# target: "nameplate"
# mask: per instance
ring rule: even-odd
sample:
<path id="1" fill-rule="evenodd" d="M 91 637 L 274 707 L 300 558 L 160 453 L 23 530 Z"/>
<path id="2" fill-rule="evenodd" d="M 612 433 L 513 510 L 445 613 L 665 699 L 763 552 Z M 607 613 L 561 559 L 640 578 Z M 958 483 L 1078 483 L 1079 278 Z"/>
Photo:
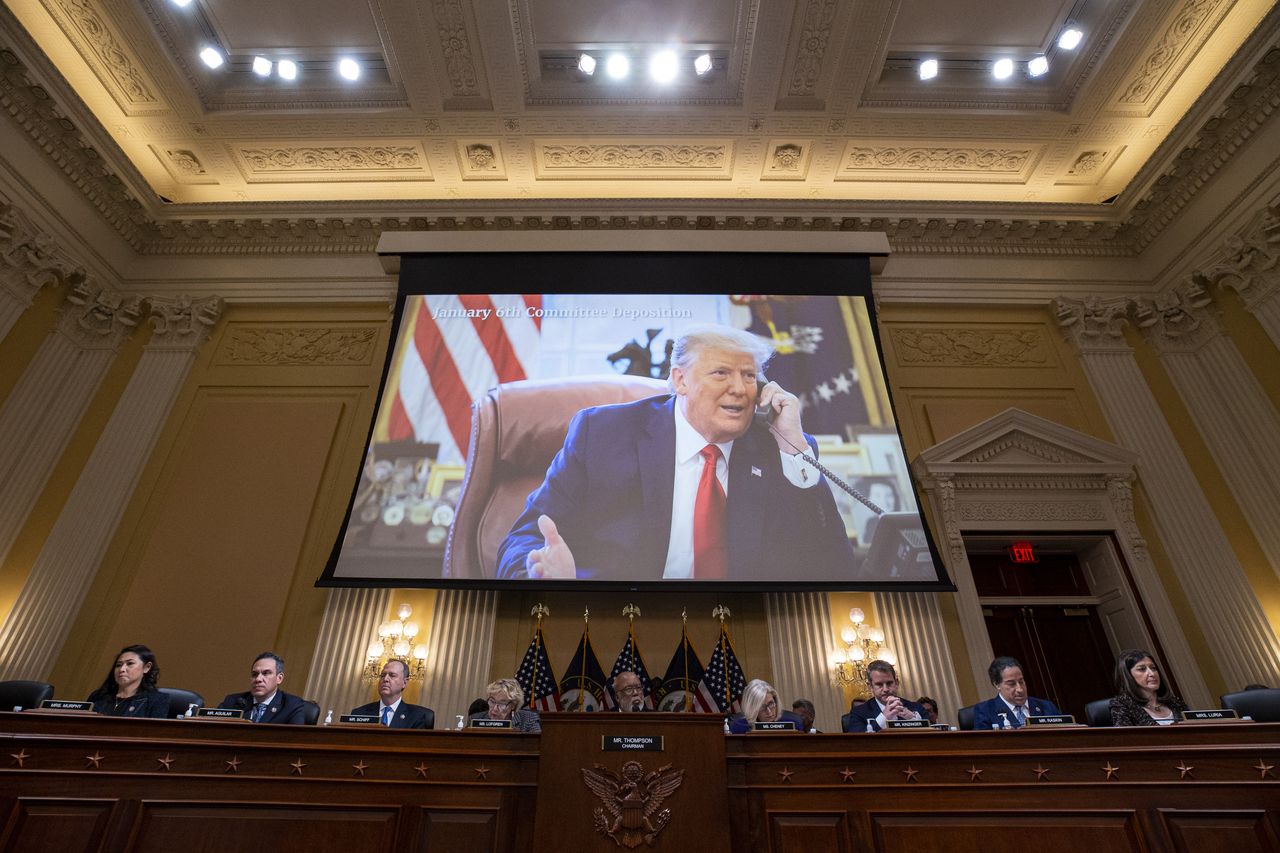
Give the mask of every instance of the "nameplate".
<path id="1" fill-rule="evenodd" d="M 753 731 L 781 731 L 792 732 L 797 731 L 797 727 L 794 721 L 758 721 L 753 723 Z"/>
<path id="2" fill-rule="evenodd" d="M 377 724 L 381 721 L 379 715 L 366 715 L 344 714 L 339 716 L 339 722 L 343 724 L 359 724 L 364 725 Z"/>
<path id="3" fill-rule="evenodd" d="M 480 729 L 501 729 L 510 730 L 512 727 L 512 720 L 475 719 L 470 719 L 470 727 Z"/>
<path id="4" fill-rule="evenodd" d="M 656 751 L 660 752 L 664 750 L 664 736 L 643 735 L 611 736 L 602 736 L 602 751 Z"/>
<path id="5" fill-rule="evenodd" d="M 246 717 L 244 710 L 202 707 L 195 710 L 195 716 L 201 718 L 228 720 L 242 720 Z"/>
<path id="6" fill-rule="evenodd" d="M 932 730 L 932 725 L 928 719 L 910 720 L 895 720 L 886 720 L 886 728 L 898 730 L 904 729 L 911 730 Z"/>
<path id="7" fill-rule="evenodd" d="M 1074 715 L 1064 714 L 1048 715 L 1028 716 L 1025 723 L 1030 726 L 1075 725 Z"/>
<path id="8" fill-rule="evenodd" d="M 41 702 L 40 709 L 45 710 L 87 712 L 93 712 L 93 706 L 91 702 L 87 701 L 70 701 L 47 699 Z"/>
<path id="9" fill-rule="evenodd" d="M 1206 710 L 1189 710 L 1182 712 L 1182 719 L 1186 721 L 1205 721 L 1234 720 L 1238 719 L 1238 715 L 1236 711 L 1232 709 L 1208 709 Z"/>

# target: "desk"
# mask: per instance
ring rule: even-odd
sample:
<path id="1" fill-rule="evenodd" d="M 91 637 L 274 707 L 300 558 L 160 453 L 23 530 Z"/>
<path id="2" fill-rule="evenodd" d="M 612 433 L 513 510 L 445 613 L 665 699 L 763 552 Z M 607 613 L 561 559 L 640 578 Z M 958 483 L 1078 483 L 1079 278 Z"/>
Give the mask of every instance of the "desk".
<path id="1" fill-rule="evenodd" d="M 666 763 L 686 771 L 686 786 L 669 795 L 670 822 L 645 851 L 709 851 L 945 853 L 1107 853 L 1111 851 L 1280 852 L 1280 724 L 1231 724 L 1142 729 L 1023 730 L 1012 732 L 887 732 L 874 735 L 755 734 L 725 737 L 714 718 L 693 724 L 685 715 L 547 715 L 544 735 L 300 726 L 0 713 L 0 851 L 232 851 L 260 847 L 277 851 L 466 851 L 572 850 L 577 853 L 623 849 L 595 829 L 595 797 L 582 782 L 582 767 L 638 759 L 648 771 Z M 662 753 L 603 753 L 599 737 L 605 733 L 664 734 L 672 748 Z"/>

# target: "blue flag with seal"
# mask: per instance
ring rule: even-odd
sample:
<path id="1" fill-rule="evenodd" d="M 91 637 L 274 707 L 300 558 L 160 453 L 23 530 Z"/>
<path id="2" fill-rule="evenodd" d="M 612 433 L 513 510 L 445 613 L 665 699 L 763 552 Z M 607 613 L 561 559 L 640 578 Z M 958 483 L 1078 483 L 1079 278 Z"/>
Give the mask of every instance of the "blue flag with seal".
<path id="1" fill-rule="evenodd" d="M 566 711 L 596 711 L 605 705 L 606 678 L 599 660 L 592 646 L 589 635 L 589 629 L 584 627 L 584 631 L 578 647 L 559 684 L 561 708 Z"/>
<path id="2" fill-rule="evenodd" d="M 653 693 L 657 710 L 667 712 L 713 712 L 717 710 L 717 705 L 703 682 L 704 668 L 687 634 L 687 630 L 682 630 L 682 637 L 660 682 L 656 683 Z"/>

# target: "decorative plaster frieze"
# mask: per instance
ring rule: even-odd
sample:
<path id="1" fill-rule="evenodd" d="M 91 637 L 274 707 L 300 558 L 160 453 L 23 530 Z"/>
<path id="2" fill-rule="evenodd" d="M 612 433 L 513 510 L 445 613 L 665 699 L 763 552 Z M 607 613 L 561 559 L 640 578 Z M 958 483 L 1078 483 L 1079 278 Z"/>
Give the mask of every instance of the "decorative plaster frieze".
<path id="1" fill-rule="evenodd" d="M 445 61 L 445 68 L 452 96 L 472 98 L 480 95 L 476 67 L 476 63 L 467 26 L 466 13 L 460 0 L 433 0 L 431 7 L 439 40 L 439 46 Z"/>
<path id="2" fill-rule="evenodd" d="M 55 19 L 73 41 L 86 48 L 82 53 L 91 58 L 99 79 L 126 114 L 143 114 L 167 111 L 168 107 L 159 97 L 124 38 L 117 34 L 107 17 L 101 14 L 92 0 L 56 0 L 45 5 L 52 11 L 56 9 Z"/>
<path id="3" fill-rule="evenodd" d="M 539 178 L 638 178 L 651 179 L 668 178 L 729 179 L 733 148 L 732 142 L 676 141 L 653 143 L 585 143 L 543 140 L 535 144 L 536 167 Z"/>
<path id="4" fill-rule="evenodd" d="M 1123 327 L 1130 322 L 1128 312 L 1131 301 L 1126 298 L 1104 299 L 1092 296 L 1082 300 L 1063 298 L 1054 299 L 1054 316 L 1068 341 L 1074 342 L 1082 352 L 1131 352 L 1131 348 L 1124 338 Z"/>
<path id="5" fill-rule="evenodd" d="M 369 365 L 378 331 L 370 327 L 324 327 L 272 326 L 255 324 L 231 326 L 223 337 L 214 361 L 221 365 L 269 366 L 292 365 L 345 366 Z"/>
<path id="6" fill-rule="evenodd" d="M 790 70 L 787 97 L 814 97 L 831 36 L 832 25 L 838 5 L 837 0 L 809 0 L 805 7 L 794 62 Z"/>
<path id="7" fill-rule="evenodd" d="M 1152 111 L 1185 63 L 1180 61 L 1206 30 L 1206 25 L 1218 10 L 1232 5 L 1224 0 L 1186 0 L 1164 30 L 1159 40 L 1151 47 L 1134 77 L 1127 81 L 1118 94 L 1115 105 L 1120 108 L 1138 106 L 1144 107 L 1147 114 Z"/>
<path id="8" fill-rule="evenodd" d="M 431 178 L 425 155 L 419 145 L 354 144 L 331 146 L 236 146 L 233 151 L 249 182 L 294 181 L 302 179 L 368 180 L 375 177 L 426 180 Z"/>
<path id="9" fill-rule="evenodd" d="M 961 519 L 965 521 L 1015 521 L 1019 522 L 1080 521 L 1103 521 L 1107 517 L 1102 507 L 1097 502 L 1040 500 L 1035 502 L 1017 501 L 1005 501 L 959 502 L 958 507 Z"/>
<path id="10" fill-rule="evenodd" d="M 1056 464 L 1086 464 L 1099 461 L 1073 451 L 1045 441 L 1020 431 L 1011 431 L 998 439 L 961 456 L 956 461 L 968 463 L 1000 463 L 1007 460 L 999 458 L 1008 456 L 1015 452 L 1041 462 Z M 1026 459 L 1020 459 L 1019 464 L 1026 464 Z"/>
<path id="11" fill-rule="evenodd" d="M 935 146 L 901 145 L 866 146 L 851 141 L 845 149 L 835 180 L 874 180 L 879 178 L 931 180 L 981 176 L 985 180 L 999 179 L 1022 180 L 1038 157 L 1039 151 L 1034 148 L 1009 148 L 990 146 L 961 147 L 952 145 Z"/>
<path id="12" fill-rule="evenodd" d="M 1039 330 L 1001 330 L 964 328 L 930 329 L 894 328 L 891 334 L 894 344 L 894 356 L 901 365 L 937 365 L 983 367 L 1044 367 L 1050 364 L 1050 348 Z"/>

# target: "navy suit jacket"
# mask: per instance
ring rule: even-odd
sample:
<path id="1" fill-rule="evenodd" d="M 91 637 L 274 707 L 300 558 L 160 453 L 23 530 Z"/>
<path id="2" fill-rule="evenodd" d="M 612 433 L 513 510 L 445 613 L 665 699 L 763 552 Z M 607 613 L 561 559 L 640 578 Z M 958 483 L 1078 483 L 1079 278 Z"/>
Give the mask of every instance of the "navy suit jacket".
<path id="1" fill-rule="evenodd" d="M 267 709 L 261 722 L 267 723 L 304 724 L 306 708 L 304 700 L 300 697 L 278 690 Z M 255 702 L 250 692 L 230 694 L 219 704 L 219 708 L 243 710 L 247 721 L 250 717 Z"/>
<path id="2" fill-rule="evenodd" d="M 434 710 L 408 703 L 402 700 L 390 722 L 390 728 L 401 728 L 434 729 Z M 375 701 L 353 709 L 350 713 L 354 715 L 376 716 L 380 718 L 382 712 L 381 701 Z"/>
<path id="3" fill-rule="evenodd" d="M 881 712 L 880 705 L 875 699 L 871 698 L 865 702 L 853 706 L 848 714 L 842 715 L 842 731 L 849 733 L 865 733 L 869 722 L 876 733 L 881 730 L 876 720 Z M 905 699 L 900 699 L 904 707 L 919 714 L 921 718 L 927 720 L 928 716 L 924 707 L 918 703 Z"/>
<path id="4" fill-rule="evenodd" d="M 524 510 L 499 548 L 497 574 L 503 578 L 526 578 L 526 554 L 545 544 L 536 522 L 541 514 L 550 516 L 573 553 L 579 579 L 661 580 L 669 546 L 675 460 L 674 395 L 661 395 L 630 403 L 584 409 L 572 418 L 563 447 L 554 458 L 541 485 L 529 496 Z M 803 564 L 805 577 L 820 580 L 848 579 L 852 575 L 853 551 L 827 482 L 805 489 L 794 487 L 784 476 L 776 440 L 763 427 L 754 426 L 735 441 L 729 458 L 727 514 L 728 572 L 732 580 L 782 579 L 789 567 Z M 816 457 L 816 442 L 807 436 L 812 454 Z"/>
<path id="5" fill-rule="evenodd" d="M 974 730 L 990 730 L 994 724 L 1002 724 L 1001 713 L 1005 713 L 1011 727 L 1018 728 L 1019 724 L 1015 716 L 1000 697 L 996 696 L 974 706 Z M 1030 716 L 1055 715 L 1062 713 L 1057 706 L 1048 701 L 1029 696 L 1026 700 L 1024 713 Z"/>

